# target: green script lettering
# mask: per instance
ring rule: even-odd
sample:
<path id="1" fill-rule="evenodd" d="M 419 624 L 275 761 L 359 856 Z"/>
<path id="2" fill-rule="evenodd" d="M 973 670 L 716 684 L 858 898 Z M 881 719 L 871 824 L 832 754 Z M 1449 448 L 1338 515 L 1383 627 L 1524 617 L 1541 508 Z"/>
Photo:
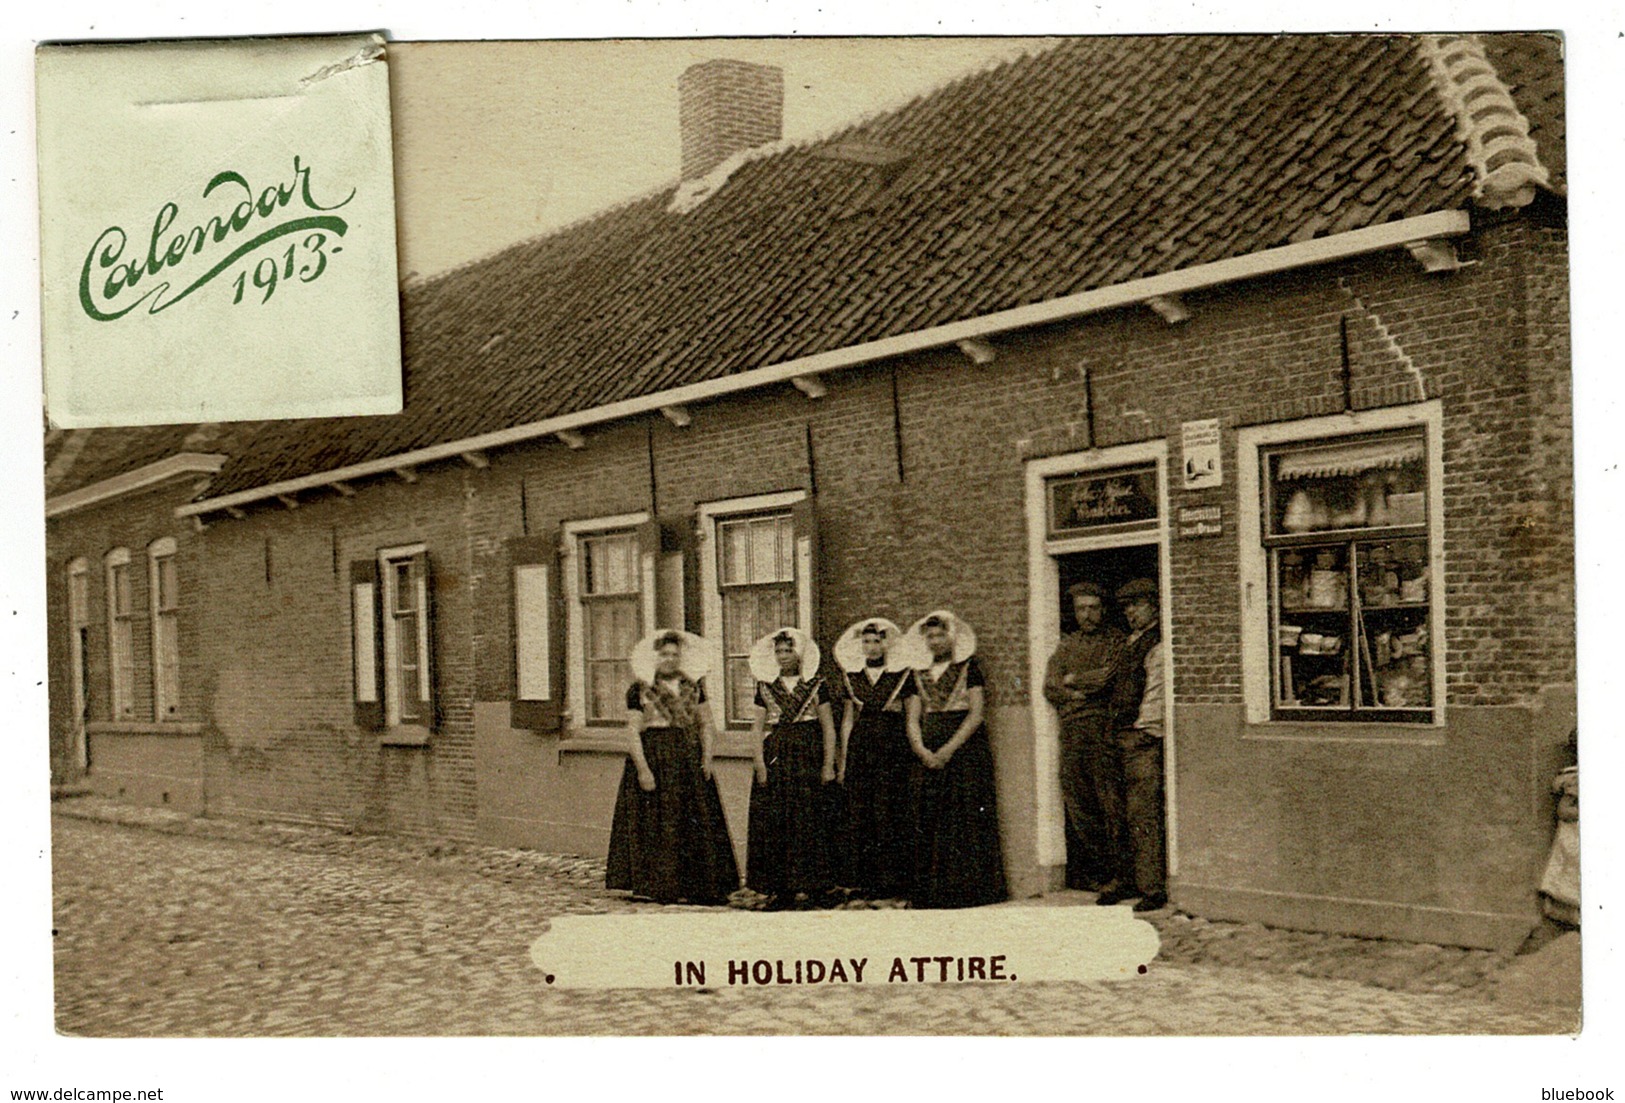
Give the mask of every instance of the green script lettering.
<path id="1" fill-rule="evenodd" d="M 308 231 L 323 231 L 341 237 L 350 229 L 344 218 L 329 213 L 347 205 L 357 195 L 354 188 L 339 202 L 323 205 L 312 194 L 311 168 L 296 154 L 289 179 L 256 192 L 242 174 L 228 169 L 215 174 L 201 191 L 206 201 L 218 190 L 235 201 L 229 211 L 222 209 L 199 218 L 188 230 L 170 235 L 170 229 L 181 215 L 181 204 L 167 200 L 155 213 L 144 259 L 125 257 L 130 241 L 125 229 L 114 224 L 101 231 L 86 254 L 80 272 L 79 299 L 85 314 L 96 321 L 114 321 L 146 304 L 148 314 L 155 314 L 180 302 L 246 256 L 282 236 Z M 155 277 L 151 286 L 136 290 L 146 276 Z M 253 234 L 244 241 L 230 240 L 246 232 Z M 325 255 L 315 273 L 326 267 Z M 212 253 L 219 246 L 223 254 Z"/>

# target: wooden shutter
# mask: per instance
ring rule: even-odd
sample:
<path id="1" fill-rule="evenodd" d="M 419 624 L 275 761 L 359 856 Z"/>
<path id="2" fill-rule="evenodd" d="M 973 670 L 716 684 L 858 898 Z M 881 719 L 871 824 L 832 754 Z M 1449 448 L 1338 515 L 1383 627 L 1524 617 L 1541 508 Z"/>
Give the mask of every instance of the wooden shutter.
<path id="1" fill-rule="evenodd" d="M 665 539 L 662 527 L 657 518 L 639 524 L 636 530 L 638 553 L 640 635 L 648 634 L 657 628 L 668 627 L 662 617 L 662 591 L 661 580 L 664 561 Z"/>
<path id="2" fill-rule="evenodd" d="M 350 601 L 351 607 L 354 722 L 362 730 L 378 731 L 385 727 L 384 678 L 382 663 L 380 576 L 377 562 L 370 559 L 351 562 Z"/>
<path id="3" fill-rule="evenodd" d="M 557 533 L 514 538 L 509 540 L 513 658 L 510 726 L 542 732 L 557 732 L 563 730 L 565 682 L 564 661 L 565 645 Z"/>
<path id="4" fill-rule="evenodd" d="M 636 530 L 638 547 L 640 556 L 652 555 L 658 557 L 662 551 L 664 540 L 661 523 L 657 520 L 649 520 L 638 525 Z"/>
<path id="5" fill-rule="evenodd" d="M 700 546 L 700 519 L 697 513 L 665 517 L 662 521 L 672 548 L 681 552 L 683 559 L 683 590 L 682 599 L 684 630 L 703 635 L 702 576 Z"/>
<path id="6" fill-rule="evenodd" d="M 796 573 L 798 588 L 798 613 L 805 629 L 816 639 L 823 639 L 819 611 L 819 557 L 816 504 L 811 496 L 793 503 L 791 511 L 796 553 Z"/>

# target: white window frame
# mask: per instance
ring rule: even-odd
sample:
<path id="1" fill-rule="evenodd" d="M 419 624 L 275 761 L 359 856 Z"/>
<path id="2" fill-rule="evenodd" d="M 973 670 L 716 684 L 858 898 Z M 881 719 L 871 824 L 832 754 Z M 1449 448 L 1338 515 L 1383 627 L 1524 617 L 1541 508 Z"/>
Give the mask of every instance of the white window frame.
<path id="1" fill-rule="evenodd" d="M 1444 552 L 1445 536 L 1442 402 L 1435 401 L 1248 427 L 1237 431 L 1238 536 L 1242 642 L 1242 682 L 1246 723 L 1285 730 L 1308 730 L 1307 738 L 1383 739 L 1382 730 L 1439 728 L 1445 726 L 1447 653 L 1445 647 L 1446 597 Z M 1380 721 L 1276 719 L 1272 717 L 1268 561 L 1263 542 L 1264 525 L 1260 457 L 1262 450 L 1279 445 L 1308 444 L 1340 436 L 1421 427 L 1426 441 L 1428 531 L 1431 611 L 1429 625 L 1432 666 L 1432 721 Z"/>
<path id="2" fill-rule="evenodd" d="M 585 646 L 586 619 L 580 575 L 581 543 L 584 539 L 626 529 L 634 529 L 652 519 L 648 511 L 623 514 L 566 522 L 563 527 L 561 579 L 566 611 L 566 704 L 568 715 L 567 728 L 578 734 L 589 730 L 604 731 L 609 727 L 603 722 L 590 725 L 586 707 Z M 658 627 L 656 620 L 657 555 L 640 549 L 638 562 L 640 611 L 643 635 Z"/>
<path id="3" fill-rule="evenodd" d="M 427 572 L 420 574 L 417 581 L 416 608 L 417 639 L 412 642 L 416 649 L 421 690 L 417 716 L 403 720 L 402 687 L 397 676 L 395 660 L 402 642 L 397 638 L 394 611 L 395 582 L 392 564 L 428 553 L 426 544 L 418 544 L 379 549 L 378 556 L 380 594 L 379 613 L 382 621 L 385 722 L 387 728 L 427 729 L 432 725 L 433 691 L 429 661 L 429 634 L 427 590 Z"/>
<path id="4" fill-rule="evenodd" d="M 84 630 L 89 626 L 89 586 L 90 564 L 86 557 L 76 557 L 67 566 L 67 608 L 70 639 L 70 699 L 71 703 L 75 762 L 82 769 L 88 765 L 83 729 L 87 716 L 86 667 L 87 657 L 84 645 L 88 634 Z"/>
<path id="5" fill-rule="evenodd" d="M 164 537 L 151 543 L 147 548 L 152 666 L 153 710 L 155 722 L 173 721 L 179 718 L 180 696 L 180 666 L 178 620 L 178 606 L 165 610 L 159 605 L 161 596 L 160 577 L 161 563 L 168 559 L 174 567 L 178 541 L 172 537 Z M 173 685 L 166 687 L 164 673 L 165 667 L 164 628 L 167 623 L 170 629 L 170 638 L 174 653 L 170 658 L 173 671 Z M 175 585 L 178 590 L 178 570 L 175 570 Z"/>
<path id="6" fill-rule="evenodd" d="M 126 721 L 134 719 L 134 605 L 133 587 L 129 572 L 132 557 L 128 548 L 120 547 L 107 552 L 104 561 L 108 631 L 110 718 L 115 721 Z M 118 597 L 114 574 L 118 568 L 124 568 L 126 581 L 131 591 L 128 611 L 121 617 L 118 613 Z"/>
<path id="7" fill-rule="evenodd" d="M 703 503 L 698 508 L 699 546 L 701 578 L 701 608 L 703 633 L 715 646 L 720 657 L 723 653 L 723 615 L 717 544 L 717 524 L 738 515 L 788 509 L 810 496 L 804 489 Z M 813 571 L 811 537 L 797 535 L 795 553 L 798 627 L 810 635 L 812 631 L 812 579 Z M 726 705 L 727 697 L 723 670 L 712 672 L 707 695 L 717 731 L 727 730 Z"/>

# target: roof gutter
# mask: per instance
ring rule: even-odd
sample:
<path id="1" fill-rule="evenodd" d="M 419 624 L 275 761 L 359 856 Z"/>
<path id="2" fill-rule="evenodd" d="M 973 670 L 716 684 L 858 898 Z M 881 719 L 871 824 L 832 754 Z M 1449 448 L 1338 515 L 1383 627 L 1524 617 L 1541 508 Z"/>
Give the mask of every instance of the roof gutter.
<path id="1" fill-rule="evenodd" d="M 502 447 L 677 406 L 700 403 L 783 382 L 791 382 L 887 358 L 1114 309 L 1205 288 L 1398 248 L 1418 242 L 1467 234 L 1471 219 L 1465 210 L 1446 210 L 1283 246 L 843 348 L 546 419 L 178 506 L 176 516 L 199 515 L 274 497 Z"/>
<path id="2" fill-rule="evenodd" d="M 44 513 L 48 519 L 145 489 L 174 477 L 191 474 L 213 475 L 219 471 L 228 458 L 225 454 L 181 452 L 152 463 L 47 499 Z"/>

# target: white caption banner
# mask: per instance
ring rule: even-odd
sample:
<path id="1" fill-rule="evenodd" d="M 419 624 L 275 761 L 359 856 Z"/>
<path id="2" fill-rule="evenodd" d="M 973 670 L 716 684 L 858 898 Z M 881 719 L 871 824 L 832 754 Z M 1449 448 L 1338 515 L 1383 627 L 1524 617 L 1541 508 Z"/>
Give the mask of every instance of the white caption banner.
<path id="1" fill-rule="evenodd" d="M 557 917 L 531 947 L 531 958 L 555 987 L 590 989 L 684 987 L 724 988 L 848 985 L 990 984 L 1131 979 L 1144 972 L 1160 947 L 1156 929 L 1124 907 L 1029 907 L 1014 905 L 958 911 L 858 910 L 818 912 L 652 912 L 644 914 Z"/>

